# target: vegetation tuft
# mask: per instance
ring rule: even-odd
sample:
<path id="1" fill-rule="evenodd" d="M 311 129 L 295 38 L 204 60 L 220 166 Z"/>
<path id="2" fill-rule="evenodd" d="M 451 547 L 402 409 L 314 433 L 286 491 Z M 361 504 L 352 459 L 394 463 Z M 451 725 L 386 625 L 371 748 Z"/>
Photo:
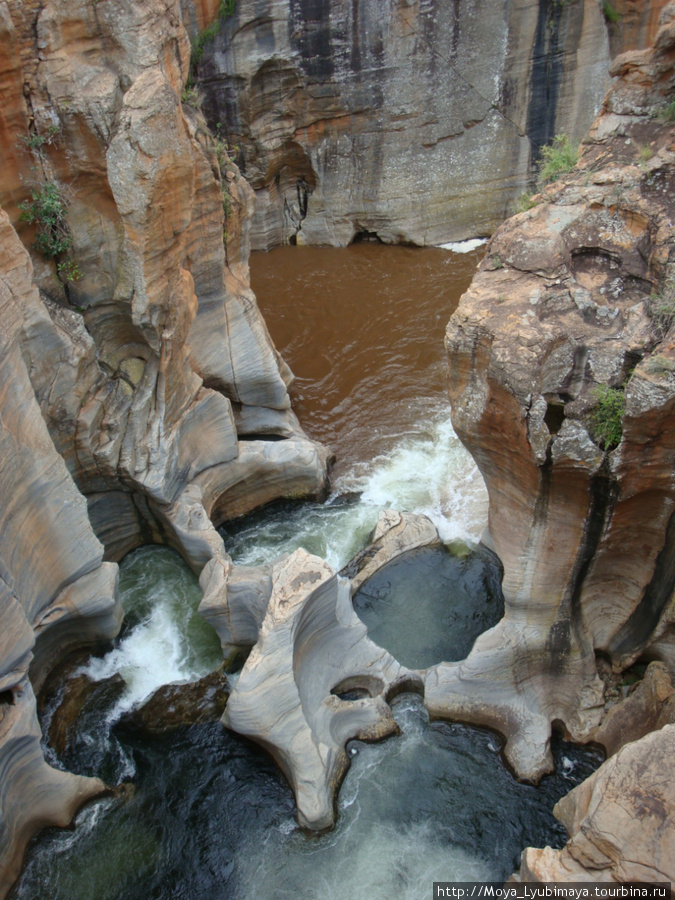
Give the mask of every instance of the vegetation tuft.
<path id="1" fill-rule="evenodd" d="M 194 42 L 192 47 L 191 62 L 192 67 L 198 64 L 201 59 L 205 45 L 213 41 L 220 30 L 221 21 L 225 20 L 233 15 L 236 7 L 236 0 L 220 0 L 218 11 L 218 15 L 214 21 L 198 35 Z"/>
<path id="2" fill-rule="evenodd" d="M 560 175 L 570 172 L 577 163 L 579 156 L 578 147 L 573 146 L 566 134 L 560 134 L 555 136 L 551 144 L 543 146 L 541 150 L 541 164 L 538 181 L 542 185 L 547 184 L 557 179 Z"/>
<path id="3" fill-rule="evenodd" d="M 619 24 L 624 16 L 614 8 L 609 0 L 603 0 L 602 5 L 602 12 L 607 22 L 611 24 Z"/>
<path id="4" fill-rule="evenodd" d="M 537 206 L 537 201 L 533 199 L 532 195 L 527 192 L 523 192 L 520 197 L 518 201 L 518 209 L 521 213 L 529 210 Z"/>
<path id="5" fill-rule="evenodd" d="M 31 192 L 31 198 L 19 204 L 20 214 L 20 220 L 36 225 L 36 236 L 35 245 L 37 250 L 45 257 L 54 258 L 67 251 L 73 245 L 67 222 L 67 206 L 60 187 L 55 181 L 47 181 L 39 187 L 34 188 Z"/>
<path id="6" fill-rule="evenodd" d="M 613 388 L 606 385 L 599 385 L 593 390 L 597 401 L 593 421 L 594 440 L 605 450 L 612 450 L 618 446 L 622 437 L 622 421 L 625 410 L 625 401 L 623 389 Z"/>
<path id="7" fill-rule="evenodd" d="M 645 369 L 648 374 L 661 377 L 673 373 L 675 367 L 675 363 L 662 354 L 656 354 L 648 359 L 645 364 Z"/>
<path id="8" fill-rule="evenodd" d="M 657 116 L 663 123 L 668 124 L 675 123 L 675 98 L 664 107 L 658 111 Z"/>
<path id="9" fill-rule="evenodd" d="M 669 331 L 675 321 L 675 274 L 670 274 L 665 278 L 662 289 L 658 292 L 652 293 L 650 300 L 650 312 L 658 333 L 662 339 Z"/>
<path id="10" fill-rule="evenodd" d="M 60 126 L 52 124 L 48 126 L 43 133 L 31 132 L 27 135 L 20 136 L 22 143 L 30 150 L 39 153 L 45 145 L 51 145 L 60 133 Z"/>
<path id="11" fill-rule="evenodd" d="M 189 79 L 182 93 L 181 100 L 183 104 L 197 110 L 201 108 L 202 100 L 202 96 L 197 88 Z"/>
<path id="12" fill-rule="evenodd" d="M 19 204 L 20 220 L 36 226 L 35 248 L 44 257 L 55 260 L 58 275 L 64 280 L 70 282 L 78 280 L 81 276 L 77 263 L 70 257 L 56 261 L 57 259 L 67 253 L 72 246 L 72 239 L 67 220 L 67 204 L 62 187 L 55 181 L 47 181 L 32 189 L 30 199 Z"/>

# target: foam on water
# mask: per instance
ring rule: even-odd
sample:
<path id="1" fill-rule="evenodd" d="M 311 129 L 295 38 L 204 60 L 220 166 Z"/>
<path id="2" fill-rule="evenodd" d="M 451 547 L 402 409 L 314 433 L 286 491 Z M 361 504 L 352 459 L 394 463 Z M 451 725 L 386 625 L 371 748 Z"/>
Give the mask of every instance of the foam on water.
<path id="1" fill-rule="evenodd" d="M 221 662 L 220 645 L 214 631 L 195 612 L 202 596 L 197 579 L 180 557 L 168 548 L 146 547 L 125 558 L 120 569 L 120 594 L 125 610 L 136 624 L 120 641 L 117 647 L 101 658 L 93 658 L 81 671 L 96 682 L 120 674 L 126 685 L 124 692 L 109 712 L 108 721 L 114 721 L 127 711 L 140 704 L 164 684 L 196 680 L 214 669 Z"/>
<path id="2" fill-rule="evenodd" d="M 483 480 L 474 462 L 455 434 L 447 405 L 432 409 L 419 429 L 399 436 L 389 451 L 366 463 L 358 463 L 335 483 L 333 493 L 325 504 L 304 504 L 292 510 L 283 507 L 225 529 L 223 533 L 227 550 L 239 565 L 256 565 L 271 561 L 300 547 L 324 558 L 335 568 L 340 569 L 364 546 L 381 510 L 391 508 L 427 515 L 437 527 L 442 540 L 449 542 L 456 540 L 477 543 L 487 522 L 487 495 Z"/>
<path id="3" fill-rule="evenodd" d="M 435 524 L 442 539 L 447 542 L 458 539 L 477 543 L 487 520 L 487 496 L 483 480 L 472 458 L 457 438 L 451 423 L 449 410 L 445 408 L 432 418 L 424 432 L 402 439 L 390 453 L 375 460 L 370 471 L 352 479 L 344 479 L 343 484 L 361 491 L 361 501 L 364 505 L 380 509 L 389 507 L 427 515 Z"/>
<path id="4" fill-rule="evenodd" d="M 351 768 L 341 790 L 338 803 L 339 814 L 337 826 L 330 834 L 309 839 L 297 829 L 280 828 L 266 837 L 263 847 L 251 845 L 237 860 L 237 872 L 243 900 L 263 900 L 320 897 L 324 900 L 370 900 L 374 897 L 395 897 L 402 900 L 426 900 L 433 880 L 489 880 L 492 871 L 489 862 L 478 852 L 472 852 L 453 841 L 452 831 L 437 814 L 412 818 L 399 815 L 402 803 L 396 774 L 405 773 L 414 777 L 414 761 L 418 754 L 434 753 L 428 742 L 428 717 L 419 697 L 405 696 L 394 707 L 395 715 L 403 734 L 394 741 L 376 745 L 356 744 Z M 288 855 L 293 855 L 293 866 L 288 865 Z"/>
<path id="5" fill-rule="evenodd" d="M 465 254 L 470 252 L 487 243 L 487 238 L 476 238 L 458 242 L 451 242 L 438 245 L 442 249 L 449 250 L 455 253 Z"/>

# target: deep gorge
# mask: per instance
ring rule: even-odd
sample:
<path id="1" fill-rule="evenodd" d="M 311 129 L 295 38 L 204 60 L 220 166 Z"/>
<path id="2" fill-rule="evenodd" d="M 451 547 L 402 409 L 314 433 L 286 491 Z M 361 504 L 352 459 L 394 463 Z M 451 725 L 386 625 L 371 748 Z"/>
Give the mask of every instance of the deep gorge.
<path id="1" fill-rule="evenodd" d="M 0 142 L 1 488 L 0 569 L 3 634 L 0 644 L 0 894 L 7 895 L 20 872 L 28 840 L 42 828 L 67 825 L 82 805 L 132 773 L 115 764 L 60 766 L 42 736 L 35 702 L 60 686 L 54 673 L 73 652 L 105 654 L 121 629 L 123 646 L 135 613 L 121 606 L 118 563 L 161 543 L 184 558 L 211 649 L 245 665 L 209 715 L 267 748 L 284 776 L 216 721 L 180 732 L 187 744 L 231 747 L 246 782 L 252 757 L 280 803 L 277 823 L 291 821 L 290 785 L 300 826 L 319 833 L 335 825 L 335 795 L 352 755 L 378 761 L 420 739 L 471 747 L 503 737 L 503 757 L 521 781 L 542 782 L 549 823 L 534 835 L 514 878 L 526 880 L 662 880 L 673 872 L 672 783 L 661 776 L 673 743 L 672 386 L 674 3 L 454 3 L 402 0 L 383 10 L 365 0 L 354 4 L 240 0 L 235 4 L 111 0 L 33 3 L 1 0 Z M 480 470 L 490 505 L 480 553 L 498 561 L 505 612 L 455 652 L 415 670 L 372 641 L 354 611 L 351 595 L 384 567 L 449 541 L 452 555 L 481 536 L 483 521 L 462 518 L 480 496 Z M 356 273 L 371 251 L 382 254 L 385 297 L 375 320 L 359 317 L 368 300 L 328 310 L 325 344 L 310 304 L 295 335 L 313 363 L 295 382 L 261 315 L 249 280 L 249 250 L 285 243 L 345 246 L 338 251 Z M 453 313 L 441 277 L 437 303 L 414 254 L 448 251 L 368 246 L 368 242 L 431 245 L 491 234 L 477 271 L 465 270 L 462 301 Z M 555 807 L 569 841 L 550 818 L 550 805 L 563 791 L 559 738 L 604 746 L 610 759 Z M 77 830 L 37 839 L 47 848 L 87 841 L 99 816 L 133 807 L 133 788 L 83 808 Z M 563 130 L 582 143 L 576 167 L 544 183 L 535 177 L 543 144 Z M 160 892 L 186 875 L 161 869 L 162 852 L 138 833 L 138 864 Z M 394 351 L 381 370 L 364 361 L 350 386 L 349 323 L 355 348 L 362 336 Z M 370 543 L 340 579 L 335 572 L 364 543 L 375 521 L 350 517 L 365 496 L 369 504 L 410 509 L 380 513 Z M 285 545 L 289 532 L 313 534 L 326 508 L 328 537 L 317 556 Z M 430 300 L 430 311 L 397 319 L 394 285 Z M 449 488 L 443 465 L 460 460 L 478 493 Z M 445 413 L 441 337 L 445 333 L 452 425 Z M 492 874 L 502 879 L 519 867 L 514 844 Z M 266 527 L 273 535 L 260 556 L 244 555 Z M 89 705 L 95 731 L 114 697 Z M 42 864 L 30 862 L 23 889 L 29 892 Z M 430 392 L 413 380 L 422 369 L 432 373 Z M 353 766 L 337 802 L 350 803 Z M 67 874 L 64 891 L 78 883 L 81 861 Z M 375 491 L 371 475 L 396 464 Z M 332 366 L 346 382 L 330 395 Z M 609 398 L 620 413 L 606 432 Z M 425 331 L 435 347 L 427 367 Z M 410 379 L 394 388 L 397 368 Z M 394 487 L 407 469 L 406 492 Z"/>

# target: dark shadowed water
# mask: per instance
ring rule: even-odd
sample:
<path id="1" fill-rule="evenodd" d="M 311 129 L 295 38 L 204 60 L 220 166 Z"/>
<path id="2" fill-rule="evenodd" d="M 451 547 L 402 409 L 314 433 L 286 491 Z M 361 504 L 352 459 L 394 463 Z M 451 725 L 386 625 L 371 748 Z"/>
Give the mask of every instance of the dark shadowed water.
<path id="1" fill-rule="evenodd" d="M 183 727 L 162 736 L 148 737 L 119 715 L 133 704 L 132 694 L 145 680 L 137 645 L 131 652 L 127 646 L 146 634 L 146 669 L 152 673 L 161 651 L 156 644 L 152 610 L 146 610 L 116 650 L 118 670 L 130 679 L 123 696 L 110 680 L 101 680 L 79 724 L 78 734 L 62 758 L 71 770 L 133 785 L 124 797 L 98 800 L 80 812 L 75 830 L 48 829 L 34 841 L 14 900 L 278 900 L 369 900 L 389 897 L 428 900 L 433 880 L 501 880 L 517 867 L 520 851 L 528 844 L 562 846 L 565 834 L 550 812 L 554 803 L 599 764 L 596 754 L 554 739 L 557 772 L 536 787 L 518 783 L 502 763 L 500 738 L 489 730 L 438 722 L 430 724 L 419 697 L 407 694 L 397 699 L 394 712 L 403 733 L 380 744 L 351 743 L 352 764 L 339 794 L 337 827 L 328 835 L 308 836 L 297 828 L 292 793 L 268 754 L 215 723 Z M 147 548 L 123 561 L 121 585 L 125 606 L 135 597 L 142 568 L 162 584 L 154 606 L 161 610 L 172 598 L 172 579 L 178 595 L 197 580 L 171 551 Z M 471 614 L 466 604 L 454 614 L 455 627 L 443 639 L 444 655 L 450 660 L 463 655 Z M 174 646 L 175 665 L 187 674 L 194 670 L 194 644 Z M 464 587 L 487 577 L 474 558 L 472 575 L 458 578 Z M 174 608 L 173 622 L 185 617 L 182 609 Z"/>

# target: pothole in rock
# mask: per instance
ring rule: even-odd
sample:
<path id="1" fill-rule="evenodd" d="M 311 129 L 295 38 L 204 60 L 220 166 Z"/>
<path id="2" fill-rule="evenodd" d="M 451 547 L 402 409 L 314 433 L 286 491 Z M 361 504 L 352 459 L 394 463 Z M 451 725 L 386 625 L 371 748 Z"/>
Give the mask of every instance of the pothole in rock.
<path id="1" fill-rule="evenodd" d="M 369 637 L 380 646 L 386 649 L 404 666 L 414 669 L 422 669 L 441 662 L 450 662 L 466 658 L 478 636 L 499 621 L 505 611 L 501 588 L 502 568 L 497 556 L 484 547 L 470 548 L 462 544 L 452 552 L 445 547 L 425 547 L 410 551 L 396 558 L 377 571 L 354 595 L 353 602 L 356 612 L 368 628 Z"/>

